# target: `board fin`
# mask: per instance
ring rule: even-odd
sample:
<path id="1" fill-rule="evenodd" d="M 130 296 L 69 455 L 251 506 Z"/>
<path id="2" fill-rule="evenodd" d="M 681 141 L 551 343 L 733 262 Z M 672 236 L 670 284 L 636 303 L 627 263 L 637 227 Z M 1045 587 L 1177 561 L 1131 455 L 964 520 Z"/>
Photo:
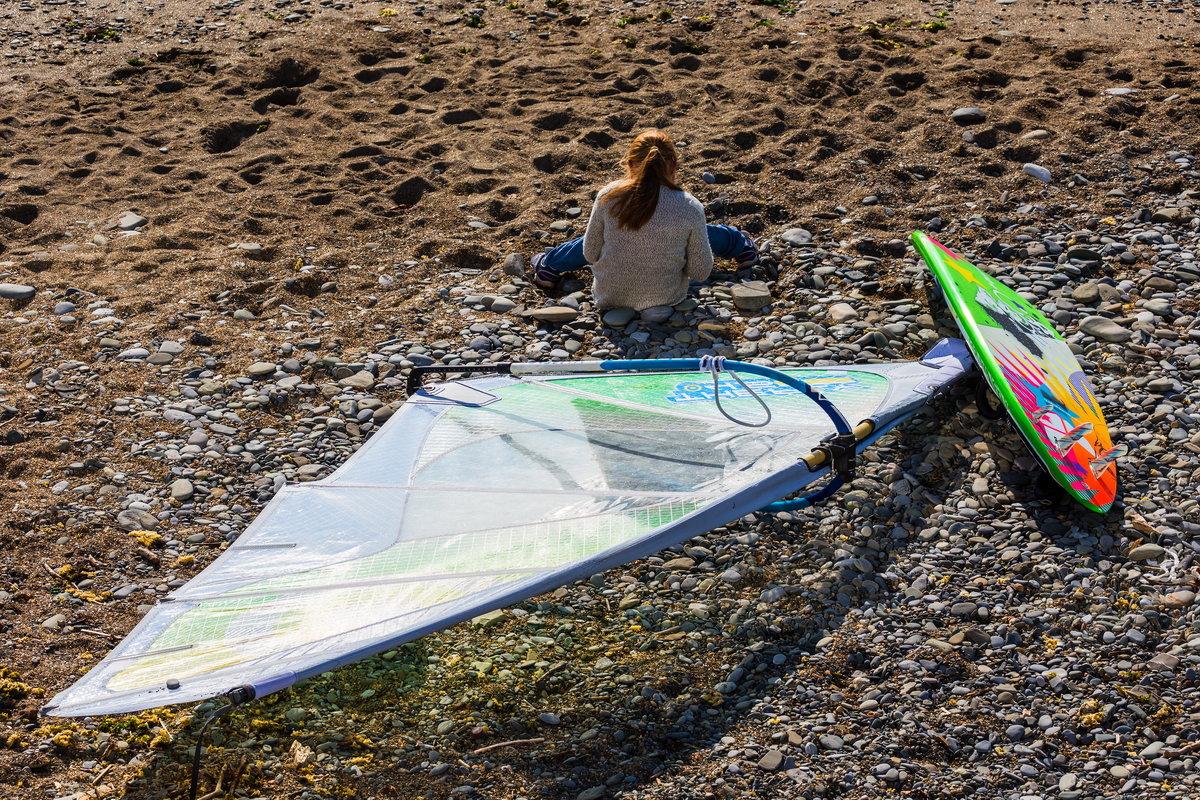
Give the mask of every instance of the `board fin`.
<path id="1" fill-rule="evenodd" d="M 1047 404 L 1039 407 L 1034 410 L 1031 415 L 1032 421 L 1036 424 L 1041 422 L 1042 418 L 1054 411 L 1054 406 Z"/>
<path id="2" fill-rule="evenodd" d="M 1093 432 L 1095 426 L 1090 422 L 1084 422 L 1077 426 L 1067 433 L 1057 441 L 1056 445 L 1061 456 L 1065 457 L 1077 443 Z"/>
<path id="3" fill-rule="evenodd" d="M 1092 472 L 1093 476 L 1098 477 L 1119 459 L 1125 457 L 1128 453 L 1128 447 L 1124 445 L 1118 444 L 1101 453 L 1090 461 L 1089 466 Z"/>

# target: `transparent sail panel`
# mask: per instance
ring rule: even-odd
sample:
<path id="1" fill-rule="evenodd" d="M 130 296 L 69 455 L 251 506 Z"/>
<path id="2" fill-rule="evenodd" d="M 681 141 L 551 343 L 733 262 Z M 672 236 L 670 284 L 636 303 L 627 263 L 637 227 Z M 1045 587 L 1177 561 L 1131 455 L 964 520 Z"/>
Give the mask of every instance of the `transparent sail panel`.
<path id="1" fill-rule="evenodd" d="M 453 577 L 410 582 L 330 588 L 324 591 L 268 594 L 203 601 L 183 613 L 150 645 L 145 654 L 116 662 L 118 668 L 105 680 L 105 688 L 118 693 L 160 685 L 168 678 L 182 682 L 211 671 L 222 670 L 222 679 L 236 685 L 252 678 L 261 660 L 288 657 L 287 667 L 294 670 L 303 658 L 327 659 L 330 653 L 378 635 L 371 629 L 383 622 L 416 621 L 436 607 L 518 578 L 520 574 Z M 283 664 L 277 661 L 268 667 L 278 672 Z"/>
<path id="2" fill-rule="evenodd" d="M 722 426 L 733 425 L 721 413 L 714 401 L 718 390 L 722 405 L 732 416 L 749 421 L 761 421 L 765 415 L 754 395 L 768 403 L 772 414 L 771 427 L 777 429 L 789 427 L 808 428 L 815 425 L 829 425 L 826 416 L 799 390 L 769 378 L 741 374 L 741 383 L 730 373 L 720 374 L 718 389 L 714 388 L 712 376 L 707 373 L 659 373 L 648 375 L 630 375 L 558 378 L 547 380 L 547 385 L 593 397 L 651 408 L 670 413 L 702 417 Z M 868 371 L 825 369 L 783 370 L 786 375 L 802 380 L 833 402 L 852 424 L 873 415 L 888 387 L 888 381 L 883 375 Z"/>
<path id="3" fill-rule="evenodd" d="M 99 681 L 98 694 L 160 691 L 166 681 L 178 682 L 183 688 L 149 705 L 204 696 L 207 683 L 190 680 L 209 673 L 226 688 L 260 678 L 263 668 L 295 670 L 336 659 L 350 647 L 372 641 L 385 621 L 393 639 L 402 629 L 418 629 L 436 615 L 447 616 L 511 582 L 559 569 L 666 526 L 712 501 L 708 496 L 494 493 L 447 490 L 405 490 L 319 489 L 315 486 L 287 499 L 299 503 L 307 496 L 343 493 L 347 503 L 366 490 L 404 495 L 403 514 L 373 529 L 392 543 L 369 555 L 303 570 L 281 565 L 278 552 L 249 546 L 227 553 L 219 562 L 173 595 L 171 600 L 151 613 L 170 616 L 156 634 L 145 636 L 137 654 L 123 655 L 83 682 Z M 323 543 L 323 528 L 298 521 L 290 531 L 297 552 L 318 560 Z M 255 580 L 273 567 L 277 576 Z"/>
<path id="4" fill-rule="evenodd" d="M 764 428 L 748 428 L 725 419 L 713 404 L 711 375 L 671 374 L 618 375 L 516 382 L 490 390 L 500 399 L 482 408 L 451 407 L 420 440 L 394 441 L 413 432 L 406 426 L 389 426 L 331 480 L 335 483 L 407 485 L 455 485 L 467 480 L 474 486 L 507 487 L 580 488 L 619 491 L 654 491 L 723 490 L 750 482 L 778 468 L 780 460 L 795 459 L 832 430 L 828 418 L 813 402 L 793 388 L 759 378 L 756 392 L 771 406 L 772 423 Z M 888 378 L 866 371 L 807 370 L 795 371 L 827 395 L 853 424 L 874 414 L 888 391 Z M 728 377 L 721 378 L 722 405 L 734 417 L 756 422 L 764 417 L 760 405 Z M 413 405 L 401 411 L 417 423 L 432 414 L 430 407 Z M 413 459 L 396 458 L 407 449 Z"/>
<path id="5" fill-rule="evenodd" d="M 344 585 L 361 582 L 376 583 L 422 576 L 549 568 L 590 556 L 680 517 L 711 500 L 705 497 L 683 496 L 677 497 L 553 494 L 515 492 L 500 494 L 469 491 L 385 490 L 406 498 L 404 516 L 381 521 L 372 529 L 382 543 L 375 553 L 305 569 L 281 568 L 278 554 L 249 547 L 232 549 L 215 578 L 208 580 L 195 579 L 171 596 L 183 600 L 212 597 L 216 593 L 243 595 Z M 290 532 L 300 552 L 323 549 L 324 528 L 299 525 Z M 356 496 L 373 490 L 343 489 L 324 491 Z M 276 577 L 253 581 L 267 571 Z"/>
<path id="6" fill-rule="evenodd" d="M 507 377 L 481 379 L 470 384 L 496 398 L 483 406 L 409 403 L 329 480 L 287 487 L 217 561 L 153 610 L 112 655 L 50 704 L 54 714 L 70 715 L 129 711 L 214 696 L 231 688 L 288 674 L 311 674 L 436 629 L 448 623 L 587 573 L 602 559 L 622 557 L 695 519 L 718 525 L 752 509 L 731 501 L 793 466 L 833 429 L 826 415 L 802 394 L 770 382 L 751 383 L 771 408 L 774 421 L 763 429 L 737 425 L 715 411 L 710 375 L 642 374 L 523 380 Z M 831 398 L 852 423 L 874 415 L 888 397 L 893 375 L 881 366 L 878 371 L 797 370 Z M 721 399 L 729 414 L 755 421 L 763 417 L 757 401 L 723 377 Z M 935 369 L 911 364 L 925 386 Z"/>

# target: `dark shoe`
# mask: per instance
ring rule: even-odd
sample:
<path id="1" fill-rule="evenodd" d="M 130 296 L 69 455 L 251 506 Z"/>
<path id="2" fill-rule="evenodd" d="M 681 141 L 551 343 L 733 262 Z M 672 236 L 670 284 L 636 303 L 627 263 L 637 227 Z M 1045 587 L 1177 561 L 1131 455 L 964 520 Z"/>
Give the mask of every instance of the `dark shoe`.
<path id="1" fill-rule="evenodd" d="M 759 263 L 760 257 L 759 250 L 757 246 L 754 242 L 746 233 L 742 232 L 743 244 L 743 249 L 734 259 L 739 268 L 747 268 L 755 266 Z"/>
<path id="2" fill-rule="evenodd" d="M 543 266 L 546 253 L 542 252 L 533 255 L 530 260 L 531 282 L 536 286 L 544 290 L 553 290 L 558 288 L 562 280 L 561 274 Z"/>

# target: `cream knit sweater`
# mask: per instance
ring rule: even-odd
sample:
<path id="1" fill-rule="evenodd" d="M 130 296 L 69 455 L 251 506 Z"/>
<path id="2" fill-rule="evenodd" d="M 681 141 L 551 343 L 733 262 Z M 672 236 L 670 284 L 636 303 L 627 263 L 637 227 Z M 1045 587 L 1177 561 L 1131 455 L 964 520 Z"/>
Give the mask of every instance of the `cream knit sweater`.
<path id="1" fill-rule="evenodd" d="M 676 305 L 686 297 L 689 279 L 700 281 L 711 275 L 713 257 L 707 236 L 704 209 L 688 192 L 661 187 L 657 207 L 650 220 L 637 232 L 620 228 L 602 199 L 619 182 L 613 182 L 599 191 L 589 219 L 583 249 L 594 276 L 593 292 L 600 309 L 624 307 L 640 310 L 654 306 Z"/>

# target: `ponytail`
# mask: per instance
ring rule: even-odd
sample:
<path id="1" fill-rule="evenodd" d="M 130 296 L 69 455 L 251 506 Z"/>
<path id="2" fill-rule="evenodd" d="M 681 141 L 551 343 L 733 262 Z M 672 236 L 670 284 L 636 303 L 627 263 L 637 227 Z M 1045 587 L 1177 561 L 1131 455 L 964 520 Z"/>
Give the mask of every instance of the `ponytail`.
<path id="1" fill-rule="evenodd" d="M 604 199 L 619 227 L 633 231 L 639 230 L 650 220 L 656 210 L 660 188 L 664 186 L 670 189 L 679 190 L 679 186 L 669 178 L 676 162 L 676 151 L 670 138 L 660 131 L 652 130 L 639 135 L 632 144 L 624 162 L 627 170 L 627 178 L 610 191 Z"/>

